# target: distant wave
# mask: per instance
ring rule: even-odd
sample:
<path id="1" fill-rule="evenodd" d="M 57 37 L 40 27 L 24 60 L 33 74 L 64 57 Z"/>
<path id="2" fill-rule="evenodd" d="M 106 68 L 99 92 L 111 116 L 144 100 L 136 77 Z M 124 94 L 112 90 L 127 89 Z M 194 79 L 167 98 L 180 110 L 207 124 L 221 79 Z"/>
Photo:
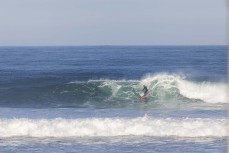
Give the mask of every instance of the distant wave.
<path id="1" fill-rule="evenodd" d="M 208 82 L 206 81 L 200 82 L 188 80 L 183 76 L 175 74 L 159 73 L 161 74 L 148 75 L 140 80 L 112 80 L 106 79 L 102 80 L 76 81 L 65 83 L 62 82 L 54 84 L 46 83 L 40 85 L 38 81 L 36 84 L 24 84 L 27 86 L 12 87 L 8 87 L 1 92 L 0 105 L 12 106 L 15 107 L 19 106 L 26 107 L 89 107 L 93 106 L 98 107 L 122 107 L 129 106 L 136 102 L 140 101 L 139 99 L 132 90 L 135 89 L 137 93 L 141 94 L 143 85 L 149 86 L 149 93 L 148 104 L 156 103 L 164 106 L 173 102 L 185 104 L 186 103 L 193 103 L 200 102 L 212 104 L 220 104 L 227 103 L 227 84 L 218 82 Z"/>
<path id="2" fill-rule="evenodd" d="M 17 136 L 22 137 L 94 137 L 101 136 L 105 137 L 116 136 L 144 136 L 167 137 L 227 137 L 227 123 L 226 119 L 201 119 L 197 118 L 175 119 L 168 118 L 162 119 L 153 118 L 146 116 L 142 117 L 134 118 L 97 118 L 75 119 L 65 119 L 61 118 L 51 119 L 28 119 L 24 118 L 18 119 L 0 119 L 0 137 L 13 137 Z"/>

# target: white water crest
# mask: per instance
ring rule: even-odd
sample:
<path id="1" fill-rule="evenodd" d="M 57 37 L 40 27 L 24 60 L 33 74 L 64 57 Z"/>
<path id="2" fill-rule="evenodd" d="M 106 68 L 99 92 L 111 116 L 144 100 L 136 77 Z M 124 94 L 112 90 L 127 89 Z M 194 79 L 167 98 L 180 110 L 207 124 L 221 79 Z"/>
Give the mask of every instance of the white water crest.
<path id="1" fill-rule="evenodd" d="M 184 76 L 173 74 L 175 75 L 171 74 L 161 73 L 163 74 L 151 75 L 147 75 L 142 81 L 141 79 L 141 84 L 145 84 L 149 86 L 151 91 L 154 92 L 155 89 L 159 88 L 159 87 L 171 92 L 177 92 L 183 96 L 190 99 L 199 99 L 207 103 L 227 103 L 227 84 L 225 83 L 202 82 L 197 82 L 186 80 Z"/>
<path id="2" fill-rule="evenodd" d="M 223 137 L 227 136 L 227 119 L 211 119 L 189 118 L 180 119 L 162 118 L 155 118 L 144 116 L 145 117 L 129 118 L 101 118 L 67 119 L 62 118 L 50 119 L 30 119 L 26 118 L 12 119 L 0 119 L 0 137 L 12 137 L 16 136 L 29 137 L 91 137 L 102 136 L 106 137 L 115 136 L 142 136 L 171 137 Z"/>

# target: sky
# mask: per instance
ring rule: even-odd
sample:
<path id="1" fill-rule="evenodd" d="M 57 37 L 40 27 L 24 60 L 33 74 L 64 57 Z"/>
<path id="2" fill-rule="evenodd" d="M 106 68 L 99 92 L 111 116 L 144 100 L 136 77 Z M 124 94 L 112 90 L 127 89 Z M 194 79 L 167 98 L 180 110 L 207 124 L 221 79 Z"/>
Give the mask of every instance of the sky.
<path id="1" fill-rule="evenodd" d="M 227 34 L 226 24 L 227 22 L 227 9 L 225 0 L 0 0 L 0 46 L 28 46 L 33 45 L 37 46 L 58 45 L 222 45 L 226 44 Z"/>

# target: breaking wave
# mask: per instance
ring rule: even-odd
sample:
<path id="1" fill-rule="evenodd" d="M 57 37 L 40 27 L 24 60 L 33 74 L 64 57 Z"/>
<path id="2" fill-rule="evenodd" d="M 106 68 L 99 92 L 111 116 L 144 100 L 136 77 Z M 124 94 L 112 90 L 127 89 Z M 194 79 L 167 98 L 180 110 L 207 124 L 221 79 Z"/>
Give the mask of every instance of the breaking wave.
<path id="1" fill-rule="evenodd" d="M 152 76 L 150 75 L 148 76 L 139 83 L 144 84 L 149 84 L 151 91 L 152 89 L 152 95 L 155 91 L 157 96 L 161 94 L 164 95 L 167 93 L 173 96 L 173 97 L 177 97 L 182 96 L 189 99 L 198 99 L 203 101 L 207 103 L 226 103 L 227 101 L 227 92 L 226 94 L 227 89 L 227 85 L 224 83 L 201 82 L 197 82 L 186 80 L 184 76 L 174 75 L 163 74 L 159 74 L 159 75 Z M 158 90 L 162 92 L 158 93 Z"/>
<path id="2" fill-rule="evenodd" d="M 149 95 L 147 101 L 148 104 L 156 103 L 159 104 L 166 104 L 174 102 L 179 103 L 194 103 L 198 102 L 210 104 L 220 104 L 227 103 L 227 84 L 218 82 L 196 81 L 187 80 L 184 76 L 173 74 L 160 73 L 162 74 L 148 75 L 140 80 L 107 80 L 109 79 L 101 80 L 75 81 L 67 83 L 49 84 L 43 85 L 37 81 L 35 85 L 27 86 L 22 89 L 17 87 L 6 89 L 0 93 L 0 97 L 1 105 L 5 105 L 7 106 L 11 105 L 14 107 L 20 106 L 31 107 L 86 107 L 90 106 L 103 107 L 124 107 L 140 101 L 138 96 L 133 91 L 134 88 L 137 93 L 141 94 L 143 85 L 147 86 L 149 90 Z"/>
<path id="3" fill-rule="evenodd" d="M 96 118 L 74 119 L 65 119 L 61 118 L 51 119 L 28 119 L 24 118 L 18 119 L 0 119 L 0 137 L 13 137 L 17 136 L 22 137 L 96 137 L 101 136 L 105 137 L 116 136 L 144 136 L 167 137 L 223 137 L 227 136 L 227 123 L 226 119 L 201 119 L 197 118 L 175 119 L 168 118 L 162 119 L 153 118 L 146 116 L 142 117 L 134 118 Z"/>
<path id="4" fill-rule="evenodd" d="M 81 86 L 87 87 L 90 90 L 93 85 L 97 88 L 93 88 L 95 92 L 90 92 L 83 90 L 81 94 L 85 93 L 90 95 L 103 96 L 109 98 L 107 99 L 131 100 L 136 98 L 136 95 L 132 92 L 133 87 L 138 93 L 142 93 L 142 88 L 145 84 L 149 89 L 149 101 L 162 100 L 184 100 L 192 102 L 195 101 L 200 101 L 208 103 L 227 103 L 227 97 L 226 90 L 227 92 L 227 87 L 225 83 L 201 82 L 197 82 L 186 80 L 184 76 L 177 75 L 161 74 L 156 75 L 147 75 L 144 79 L 140 80 L 91 80 L 87 82 L 72 82 L 69 84 L 74 84 L 76 87 L 76 91 L 80 93 Z M 63 91 L 66 92 L 72 92 L 70 91 Z"/>

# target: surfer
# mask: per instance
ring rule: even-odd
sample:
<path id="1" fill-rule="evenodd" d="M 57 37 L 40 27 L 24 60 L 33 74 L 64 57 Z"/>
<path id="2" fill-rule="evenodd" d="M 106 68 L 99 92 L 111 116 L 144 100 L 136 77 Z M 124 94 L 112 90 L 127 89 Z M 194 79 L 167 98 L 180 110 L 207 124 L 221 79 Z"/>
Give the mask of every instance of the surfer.
<path id="1" fill-rule="evenodd" d="M 144 94 L 142 97 L 141 95 L 141 99 L 143 99 L 147 96 L 148 92 L 148 88 L 144 85 L 143 84 L 143 89 L 141 90 L 145 93 Z"/>
<path id="2" fill-rule="evenodd" d="M 138 93 L 136 92 L 134 88 L 132 88 L 133 93 L 137 96 L 142 100 L 146 101 L 149 99 L 147 97 L 148 93 L 148 89 L 144 84 L 142 91 L 144 92 L 142 96 Z"/>

